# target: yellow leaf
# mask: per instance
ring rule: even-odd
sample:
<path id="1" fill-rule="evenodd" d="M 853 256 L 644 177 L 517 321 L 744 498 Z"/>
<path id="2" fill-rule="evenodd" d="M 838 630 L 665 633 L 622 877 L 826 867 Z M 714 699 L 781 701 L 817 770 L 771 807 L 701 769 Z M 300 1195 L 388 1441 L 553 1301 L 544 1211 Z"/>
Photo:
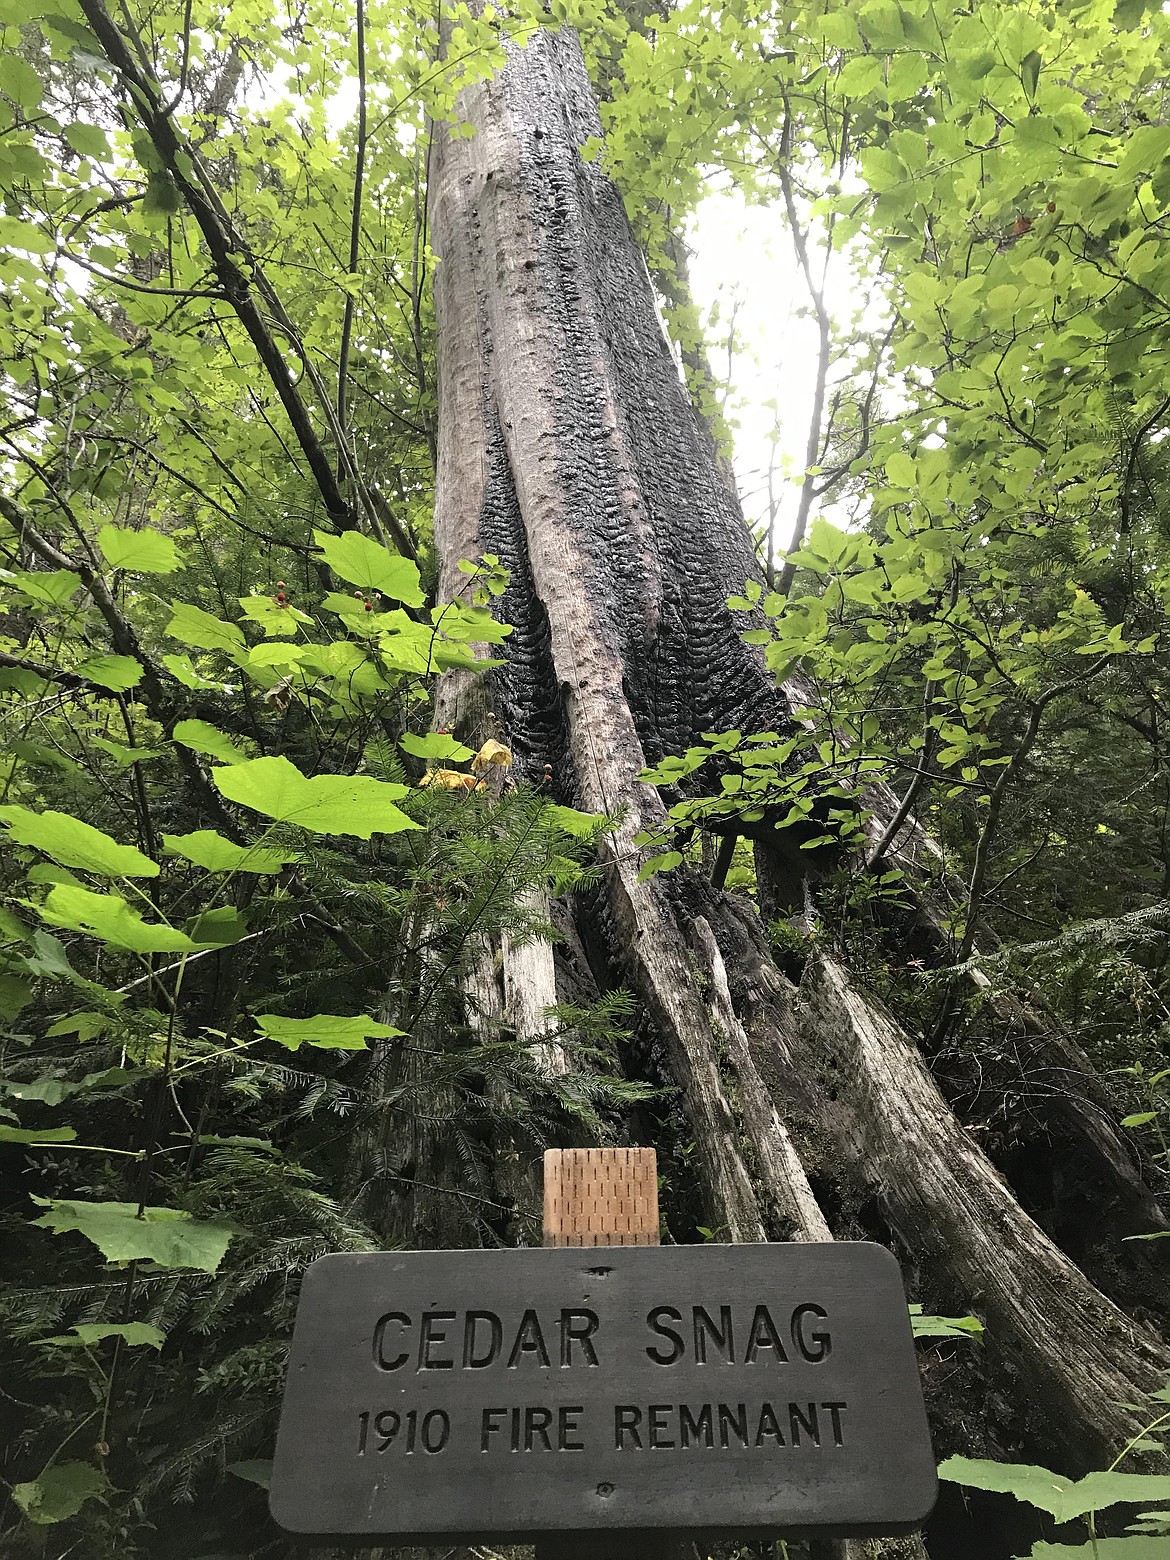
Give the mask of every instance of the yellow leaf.
<path id="1" fill-rule="evenodd" d="M 483 782 L 477 780 L 475 776 L 448 769 L 427 770 L 420 782 L 420 788 L 434 786 L 444 789 L 455 790 L 461 789 L 470 790 L 478 790 L 483 788 Z"/>
<path id="2" fill-rule="evenodd" d="M 512 755 L 509 749 L 493 739 L 489 739 L 483 745 L 472 760 L 472 771 L 477 774 L 492 765 L 508 768 L 512 766 Z"/>

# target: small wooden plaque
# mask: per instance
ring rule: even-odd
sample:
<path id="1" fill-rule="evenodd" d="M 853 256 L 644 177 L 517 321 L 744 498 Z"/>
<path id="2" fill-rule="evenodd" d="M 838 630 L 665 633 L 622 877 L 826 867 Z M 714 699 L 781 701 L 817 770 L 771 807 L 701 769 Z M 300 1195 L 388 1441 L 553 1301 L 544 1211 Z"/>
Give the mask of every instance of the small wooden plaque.
<path id="1" fill-rule="evenodd" d="M 644 1148 L 590 1148 L 546 1151 L 544 1158 L 544 1244 L 553 1247 L 643 1246 L 659 1244 L 659 1217 L 655 1150 Z"/>

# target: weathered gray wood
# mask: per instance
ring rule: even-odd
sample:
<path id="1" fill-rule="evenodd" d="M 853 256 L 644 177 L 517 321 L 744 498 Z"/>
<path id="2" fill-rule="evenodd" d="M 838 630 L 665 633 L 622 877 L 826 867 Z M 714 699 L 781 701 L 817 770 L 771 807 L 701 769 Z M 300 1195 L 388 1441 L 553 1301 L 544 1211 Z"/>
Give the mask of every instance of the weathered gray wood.
<path id="1" fill-rule="evenodd" d="M 1127 1408 L 1164 1377 L 1170 1358 L 1159 1341 L 1105 1298 L 1025 1213 L 1001 1177 L 947 1107 L 915 1047 L 882 1004 L 858 991 L 839 962 L 824 953 L 813 959 L 801 989 L 800 1022 L 810 1040 L 809 1059 L 832 1070 L 856 1153 L 905 1243 L 945 1264 L 988 1324 L 988 1348 L 1023 1373 L 1054 1434 L 1076 1458 L 1109 1459 L 1143 1426 L 1146 1412 Z"/>
<path id="2" fill-rule="evenodd" d="M 665 749 L 709 729 L 715 703 L 747 729 L 788 722 L 784 703 L 722 604 L 753 567 L 750 542 L 697 426 L 660 331 L 649 281 L 612 183 L 578 157 L 579 140 L 600 131 L 578 42 L 569 32 L 540 34 L 497 79 L 466 91 L 459 112 L 478 128 L 471 140 L 442 141 L 429 183 L 434 240 L 444 258 L 436 277 L 436 305 L 450 350 L 440 354 L 440 447 L 435 520 L 443 592 L 458 593 L 458 560 L 491 550 L 514 570 L 500 611 L 516 627 L 491 691 L 520 774 L 536 780 L 548 761 L 564 798 L 593 811 L 625 810 L 620 825 L 601 846 L 608 869 L 609 937 L 629 955 L 633 982 L 665 1042 L 694 1127 L 710 1203 L 734 1240 L 761 1240 L 768 1232 L 816 1239 L 824 1229 L 790 1143 L 749 1172 L 720 1068 L 722 1017 L 706 996 L 717 984 L 702 951 L 685 934 L 665 885 L 639 881 L 638 831 L 662 822 L 663 802 L 638 776 Z M 456 674 L 440 693 L 441 720 L 475 740 L 487 730 L 485 690 L 471 674 Z M 609 551 L 614 526 L 626 531 L 621 550 Z M 559 703 L 557 689 L 572 689 L 569 705 Z M 536 718 L 533 699 L 555 718 Z"/>

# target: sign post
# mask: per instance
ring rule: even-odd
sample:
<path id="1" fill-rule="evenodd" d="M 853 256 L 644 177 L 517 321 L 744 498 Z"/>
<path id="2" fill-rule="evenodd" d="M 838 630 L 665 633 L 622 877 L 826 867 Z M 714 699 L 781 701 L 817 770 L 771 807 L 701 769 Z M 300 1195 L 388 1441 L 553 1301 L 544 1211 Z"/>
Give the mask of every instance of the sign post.
<path id="1" fill-rule="evenodd" d="M 304 1277 L 269 1494 L 273 1516 L 285 1531 L 321 1542 L 429 1544 L 488 1540 L 536 1544 L 542 1560 L 667 1560 L 688 1539 L 884 1536 L 916 1530 L 933 1507 L 937 1488 L 905 1297 L 896 1260 L 883 1248 L 863 1243 L 658 1247 L 654 1158 L 642 1150 L 581 1151 L 551 1159 L 546 1190 L 546 1238 L 556 1249 L 340 1254 L 319 1259 Z"/>
<path id="2" fill-rule="evenodd" d="M 546 1247 L 658 1246 L 660 1242 L 656 1151 L 644 1148 L 548 1149 L 544 1155 L 544 1243 Z M 685 1547 L 673 1538 L 655 1533 L 637 1532 L 629 1535 L 565 1533 L 536 1542 L 535 1560 L 649 1560 L 681 1560 Z"/>

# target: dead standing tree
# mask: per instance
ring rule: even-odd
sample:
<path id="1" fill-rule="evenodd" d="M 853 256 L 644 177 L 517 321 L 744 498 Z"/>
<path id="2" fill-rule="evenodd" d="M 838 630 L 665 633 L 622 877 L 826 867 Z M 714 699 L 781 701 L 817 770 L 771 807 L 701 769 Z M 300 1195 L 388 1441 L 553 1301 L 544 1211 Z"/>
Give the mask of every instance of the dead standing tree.
<path id="1" fill-rule="evenodd" d="M 460 590 L 459 560 L 495 553 L 512 573 L 499 612 L 514 625 L 505 665 L 487 678 L 451 672 L 440 691 L 441 722 L 474 739 L 502 730 L 521 774 L 537 780 L 550 764 L 562 799 L 621 818 L 601 848 L 606 877 L 591 931 L 653 1025 L 694 1131 L 711 1219 L 736 1240 L 832 1238 L 807 1173 L 871 1188 L 905 1255 L 931 1275 L 935 1290 L 978 1309 L 988 1323 L 988 1371 L 1016 1373 L 1035 1411 L 1031 1429 L 1075 1464 L 1113 1455 L 1140 1424 L 1130 1404 L 1170 1366 L 1165 1348 L 1095 1287 L 1030 1217 L 945 1103 L 914 1040 L 829 956 L 815 957 L 799 992 L 780 973 L 750 912 L 689 869 L 640 883 L 637 833 L 662 821 L 665 805 L 639 772 L 712 730 L 790 730 L 790 705 L 740 634 L 724 601 L 759 571 L 742 517 L 719 475 L 662 333 L 649 277 L 612 181 L 578 149 L 602 131 L 576 35 L 541 31 L 494 80 L 467 90 L 459 105 L 473 138 L 437 136 L 429 181 L 439 339 L 440 424 L 436 532 L 444 600 Z M 556 995 L 553 960 L 506 948 L 472 995 L 526 1032 Z M 1134 1180 L 1119 1149 L 1111 1194 Z M 1107 1181 L 1109 1155 L 1088 1145 Z"/>

